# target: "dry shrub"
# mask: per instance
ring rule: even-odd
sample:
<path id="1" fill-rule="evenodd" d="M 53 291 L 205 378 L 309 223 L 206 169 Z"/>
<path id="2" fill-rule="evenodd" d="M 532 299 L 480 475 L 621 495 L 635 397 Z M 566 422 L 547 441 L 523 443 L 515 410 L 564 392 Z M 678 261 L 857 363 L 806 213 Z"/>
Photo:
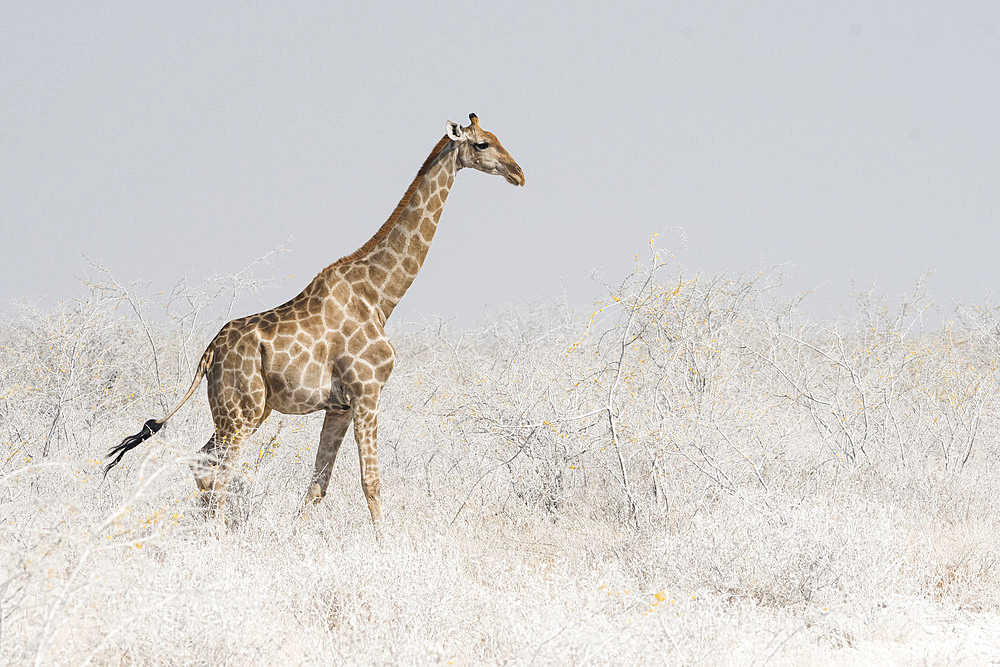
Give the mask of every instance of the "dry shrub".
<path id="1" fill-rule="evenodd" d="M 778 273 L 731 276 L 689 275 L 650 245 L 650 256 L 585 319 L 550 305 L 514 308 L 480 331 L 402 324 L 391 332 L 398 351 L 396 370 L 384 393 L 379 445 L 389 540 L 376 548 L 351 447 L 343 448 L 327 500 L 306 523 L 295 519 L 312 465 L 321 420 L 273 415 L 242 451 L 233 485 L 228 528 L 207 524 L 197 516 L 187 459 L 207 438 L 212 427 L 202 395 L 104 482 L 98 465 L 107 447 L 174 402 L 186 388 L 203 345 L 231 311 L 230 282 L 179 288 L 163 303 L 109 280 L 78 301 L 46 312 L 27 307 L 0 328 L 0 437 L 4 447 L 0 491 L 0 660 L 6 663 L 59 662 L 241 663 L 340 659 L 349 662 L 647 662 L 983 659 L 996 649 L 998 617 L 997 397 L 998 311 L 993 307 L 961 308 L 942 326 L 926 325 L 927 297 L 892 300 L 860 293 L 853 318 L 821 323 L 806 316 Z"/>

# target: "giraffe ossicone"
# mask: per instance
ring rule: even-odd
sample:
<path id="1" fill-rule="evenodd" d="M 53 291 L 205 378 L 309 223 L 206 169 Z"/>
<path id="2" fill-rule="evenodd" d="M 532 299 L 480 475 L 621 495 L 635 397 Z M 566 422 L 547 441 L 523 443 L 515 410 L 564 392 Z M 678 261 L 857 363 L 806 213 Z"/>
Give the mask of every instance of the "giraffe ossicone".
<path id="1" fill-rule="evenodd" d="M 228 322 L 207 346 L 190 387 L 177 406 L 163 418 L 145 422 L 142 430 L 110 450 L 105 475 L 126 453 L 151 436 L 189 399 L 205 376 L 215 432 L 201 451 L 202 460 L 195 468 L 195 479 L 205 506 L 221 511 L 232 466 L 241 446 L 274 410 L 287 414 L 325 413 L 315 465 L 303 508 L 320 501 L 326 494 L 334 461 L 349 426 L 353 423 L 361 466 L 362 488 L 376 529 L 382 516 L 377 448 L 377 427 L 380 393 L 393 368 L 395 352 L 382 327 L 415 278 L 426 257 L 448 195 L 458 171 L 464 167 L 503 177 L 513 185 L 525 185 L 524 173 L 494 135 L 480 127 L 477 115 L 471 113 L 468 127 L 448 120 L 445 135 L 438 141 L 388 219 L 362 247 L 325 268 L 293 299 L 273 309 Z"/>

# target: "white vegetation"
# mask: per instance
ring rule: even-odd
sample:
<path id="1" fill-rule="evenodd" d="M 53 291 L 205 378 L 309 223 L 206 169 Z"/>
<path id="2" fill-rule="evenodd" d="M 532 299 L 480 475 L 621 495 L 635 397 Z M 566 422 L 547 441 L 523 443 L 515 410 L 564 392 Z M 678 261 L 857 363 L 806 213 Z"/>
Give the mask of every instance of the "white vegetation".
<path id="1" fill-rule="evenodd" d="M 188 461 L 212 432 L 204 391 L 103 481 L 99 465 L 106 450 L 172 405 L 189 385 L 198 357 L 227 310 L 204 289 L 178 289 L 162 318 L 130 288 L 91 286 L 91 296 L 48 313 L 27 308 L 0 328 L 0 663 L 140 663 L 203 664 L 368 662 L 545 663 L 982 662 L 1000 655 L 1000 421 L 997 414 L 1000 311 L 960 307 L 943 328 L 922 325 L 927 303 L 920 296 L 894 304 L 861 294 L 853 321 L 823 326 L 802 317 L 780 287 L 780 275 L 691 277 L 653 252 L 587 321 L 541 307 L 507 312 L 489 330 L 455 333 L 444 327 L 396 328 L 397 366 L 383 397 L 379 439 L 387 540 L 377 547 L 360 487 L 357 454 L 347 438 L 326 501 L 304 522 L 296 518 L 310 473 L 322 416 L 271 416 L 241 454 L 225 528 L 199 518 Z"/>

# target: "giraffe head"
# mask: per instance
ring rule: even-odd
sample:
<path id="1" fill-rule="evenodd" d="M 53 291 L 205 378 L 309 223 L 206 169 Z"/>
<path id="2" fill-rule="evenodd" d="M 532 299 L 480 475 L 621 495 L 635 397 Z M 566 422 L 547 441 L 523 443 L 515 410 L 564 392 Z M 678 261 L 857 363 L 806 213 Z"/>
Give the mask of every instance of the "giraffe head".
<path id="1" fill-rule="evenodd" d="M 495 135 L 481 128 L 477 116 L 473 113 L 469 113 L 470 125 L 464 128 L 454 121 L 448 121 L 446 126 L 448 138 L 455 142 L 455 147 L 458 152 L 458 167 L 470 167 L 489 174 L 501 175 L 511 184 L 524 186 L 525 182 L 523 171 L 513 158 L 503 147 Z"/>

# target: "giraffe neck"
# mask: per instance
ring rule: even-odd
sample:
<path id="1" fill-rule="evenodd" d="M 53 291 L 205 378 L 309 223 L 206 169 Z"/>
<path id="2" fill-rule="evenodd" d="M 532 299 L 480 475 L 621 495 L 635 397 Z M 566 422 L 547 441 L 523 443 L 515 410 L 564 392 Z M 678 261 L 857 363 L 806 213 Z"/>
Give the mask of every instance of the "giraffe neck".
<path id="1" fill-rule="evenodd" d="M 455 144 L 446 137 L 436 145 L 392 214 L 373 237 L 356 252 L 337 263 L 344 266 L 356 292 L 362 293 L 388 318 L 416 277 L 425 259 L 436 230 L 446 200 L 459 168 L 457 161 L 458 151 L 454 150 Z"/>

